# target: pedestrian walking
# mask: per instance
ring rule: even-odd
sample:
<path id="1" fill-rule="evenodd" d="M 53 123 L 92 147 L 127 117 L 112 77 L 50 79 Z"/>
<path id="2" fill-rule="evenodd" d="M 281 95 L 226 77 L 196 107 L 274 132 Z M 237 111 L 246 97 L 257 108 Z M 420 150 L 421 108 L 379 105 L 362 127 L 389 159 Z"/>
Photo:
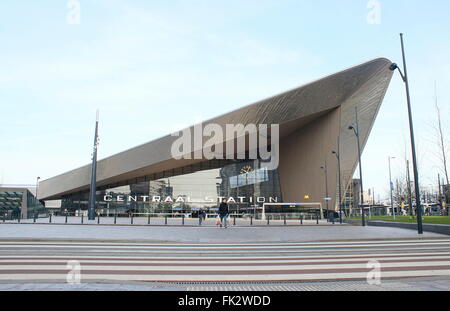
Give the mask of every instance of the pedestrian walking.
<path id="1" fill-rule="evenodd" d="M 227 201 L 225 198 L 220 205 L 219 208 L 220 226 L 221 227 L 225 226 L 223 227 L 227 228 L 227 221 L 229 213 L 229 209 L 228 206 Z"/>
<path id="2" fill-rule="evenodd" d="M 205 220 L 206 212 L 202 209 L 200 208 L 198 212 L 199 221 L 199 225 L 201 226 L 203 222 L 204 218 Z"/>

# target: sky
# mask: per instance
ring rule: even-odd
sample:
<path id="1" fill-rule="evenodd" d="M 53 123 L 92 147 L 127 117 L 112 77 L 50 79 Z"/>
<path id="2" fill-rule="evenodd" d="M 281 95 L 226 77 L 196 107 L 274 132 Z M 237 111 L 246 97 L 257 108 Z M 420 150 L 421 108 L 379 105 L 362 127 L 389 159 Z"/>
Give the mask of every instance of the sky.
<path id="1" fill-rule="evenodd" d="M 33 1 L 1 0 L 0 5 L 0 35 L 1 39 L 0 102 L 1 108 L 0 143 L 0 184 L 34 184 L 37 176 L 46 179 L 90 163 L 96 110 L 100 109 L 100 136 L 99 159 L 104 158 L 168 134 L 181 128 L 222 114 L 377 57 L 384 57 L 401 64 L 399 33 L 404 32 L 420 171 L 420 182 L 423 186 L 436 189 L 439 166 L 434 131 L 436 116 L 434 105 L 436 84 L 446 135 L 450 139 L 450 76 L 450 25 L 448 0 L 419 1 L 415 0 L 183 0 L 47 0 Z M 405 175 L 405 156 L 410 158 L 409 132 L 404 86 L 399 76 L 395 74 L 362 157 L 364 183 L 367 188 L 374 188 L 383 200 L 389 190 L 388 156 L 397 157 L 392 163 L 393 179 Z"/>

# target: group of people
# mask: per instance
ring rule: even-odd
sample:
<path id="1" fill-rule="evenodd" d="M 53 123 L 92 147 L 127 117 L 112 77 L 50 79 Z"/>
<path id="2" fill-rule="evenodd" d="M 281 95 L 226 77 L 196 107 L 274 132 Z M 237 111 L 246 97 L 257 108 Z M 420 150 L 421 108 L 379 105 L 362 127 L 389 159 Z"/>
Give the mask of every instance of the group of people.
<path id="1" fill-rule="evenodd" d="M 218 226 L 226 228 L 228 227 L 227 224 L 229 214 L 229 210 L 228 203 L 226 199 L 224 199 L 221 203 L 219 207 L 219 212 L 218 219 L 216 225 Z M 198 214 L 199 220 L 200 225 L 201 225 L 206 216 L 206 212 L 202 209 L 200 209 Z"/>

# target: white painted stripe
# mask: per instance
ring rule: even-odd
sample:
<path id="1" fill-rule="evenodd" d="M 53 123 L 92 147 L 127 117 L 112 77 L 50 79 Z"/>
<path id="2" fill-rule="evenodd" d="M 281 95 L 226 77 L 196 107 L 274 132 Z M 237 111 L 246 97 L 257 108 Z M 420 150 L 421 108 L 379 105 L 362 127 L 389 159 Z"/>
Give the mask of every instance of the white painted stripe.
<path id="1" fill-rule="evenodd" d="M 313 274 L 272 274 L 250 275 L 246 276 L 238 275 L 104 275 L 100 274 L 96 275 L 82 275 L 81 281 L 86 280 L 117 281 L 143 281 L 166 282 L 181 282 L 210 281 L 214 282 L 223 281 L 243 281 L 247 282 L 258 281 L 296 281 L 319 280 L 331 280 L 366 279 L 368 274 L 364 272 L 357 272 L 355 273 L 335 273 Z M 381 272 L 382 279 L 385 278 L 424 277 L 443 276 L 450 276 L 450 270 L 434 270 L 415 271 L 405 271 Z M 66 274 L 31 274 L 27 275 L 19 274 L 0 274 L 0 280 L 5 281 L 18 281 L 43 280 L 66 281 Z"/>
<path id="2" fill-rule="evenodd" d="M 19 258 L 32 260 L 41 258 L 64 259 L 91 258 L 97 260 L 109 260 L 113 258 L 116 260 L 127 260 L 131 259 L 140 260 L 145 260 L 154 259 L 159 261 L 176 259 L 183 260 L 201 261 L 206 260 L 221 260 L 233 262 L 231 259 L 235 259 L 235 256 L 230 256 L 226 257 L 222 256 L 212 257 L 203 256 L 199 257 L 192 256 L 161 257 L 123 256 L 104 257 L 86 254 L 81 254 L 79 255 L 56 256 L 48 255 L 14 255 L 0 256 L 0 260 L 11 260 L 11 258 Z M 253 260 L 258 260 L 262 261 L 270 259 L 271 260 L 308 260 L 312 258 L 325 258 L 323 259 L 332 258 L 330 259 L 337 258 L 346 259 L 357 258 L 385 257 L 394 256 L 396 257 L 400 255 L 399 253 L 370 253 L 366 254 L 351 254 L 329 255 L 324 254 L 318 255 L 311 255 L 303 256 L 305 255 L 293 256 L 277 256 L 263 257 L 245 256 L 246 259 Z M 425 252 L 421 253 L 408 253 L 407 256 L 426 257 L 431 255 L 442 256 L 450 255 L 450 252 Z"/>
<path id="3" fill-rule="evenodd" d="M 418 246 L 423 245 L 430 246 L 437 245 L 441 246 L 448 245 L 450 246 L 450 241 L 446 242 L 430 242 L 424 243 L 420 242 L 400 243 L 383 243 L 371 244 L 367 243 L 363 244 L 352 244 L 342 243 L 338 245 L 330 244 L 299 245 L 297 244 L 279 244 L 271 246 L 266 245 L 256 246 L 246 246 L 238 243 L 231 246 L 197 246 L 188 246 L 182 245 L 178 246 L 174 246 L 170 244 L 158 245 L 141 245 L 133 244 L 125 245 L 121 244 L 117 245 L 104 245 L 109 243 L 100 244 L 80 243 L 51 244 L 43 243 L 19 244 L 4 244 L 0 243 L 0 247 L 15 248 L 95 248 L 132 249 L 155 249 L 178 250 L 185 250 L 189 249 L 200 250 L 211 249 L 209 250 L 246 249 L 292 249 L 299 248 L 303 249 L 312 248 L 310 249 L 319 248 L 352 248 L 375 247 L 373 246 L 382 247 Z"/>
<path id="4" fill-rule="evenodd" d="M 141 248 L 133 247 L 112 247 L 76 246 L 50 246 L 46 247 L 36 246 L 8 246 L 8 248 L 29 250 L 34 249 L 56 249 L 64 250 L 83 249 L 86 251 L 103 253 L 114 252 L 128 253 L 132 252 L 139 253 L 166 253 L 170 252 L 175 254 L 178 253 L 215 253 L 219 254 L 236 253 L 289 253 L 301 253 L 324 250 L 338 252 L 377 251 L 382 251 L 393 246 L 382 246 L 363 249 L 357 246 L 352 246 L 334 247 L 330 248 L 326 247 L 316 247 L 312 248 L 306 247 L 292 248 L 260 248 L 256 249 L 234 248 L 221 249 L 209 248 L 155 248 L 145 247 Z M 415 247 L 405 246 L 401 248 L 397 246 L 399 250 L 405 251 L 420 250 L 431 250 L 450 249 L 450 245 L 446 246 L 438 244 L 436 245 L 429 245 L 423 246 L 415 245 Z M 0 247 L 0 251 L 5 251 L 7 250 Z"/>
<path id="5" fill-rule="evenodd" d="M 5 244 L 5 245 L 34 244 L 36 245 L 41 244 L 62 245 L 73 244 L 96 245 L 102 245 L 106 244 L 115 245 L 152 246 L 200 246 L 215 246 L 219 247 L 224 246 L 235 246 L 239 245 L 246 246 L 275 246 L 286 245 L 290 246 L 325 245 L 348 244 L 348 245 L 367 244 L 418 243 L 430 243 L 434 242 L 443 243 L 447 242 L 450 243 L 450 239 L 444 239 L 416 239 L 394 240 L 365 240 L 343 241 L 306 242 L 254 242 L 250 243 L 246 242 L 224 243 L 209 243 L 205 242 L 193 243 L 175 243 L 169 242 L 165 243 L 157 242 L 147 242 L 143 243 L 139 242 L 131 242 L 123 241 L 125 242 L 105 241 L 100 242 L 94 241 L 61 241 L 63 242 L 55 241 L 0 241 L 0 245 Z"/>
<path id="6" fill-rule="evenodd" d="M 367 269 L 367 263 L 355 264 L 356 263 L 330 264 L 319 264 L 313 265 L 297 265 L 299 264 L 287 265 L 265 266 L 264 265 L 246 266 L 234 266 L 230 267 L 226 266 L 167 266 L 163 267 L 157 266 L 123 266 L 119 265 L 113 266 L 96 266 L 81 264 L 82 271 L 107 271 L 105 270 L 122 271 L 125 275 L 127 271 L 170 271 L 174 272 L 195 271 L 227 272 L 232 273 L 238 271 L 268 271 L 303 270 L 346 269 Z M 445 261 L 427 262 L 412 262 L 390 263 L 381 263 L 381 269 L 403 267 L 401 268 L 418 267 L 429 267 L 431 270 L 433 267 L 446 266 L 450 266 L 450 260 Z M 13 270 L 29 270 L 33 271 L 46 270 L 66 270 L 66 264 L 60 265 L 6 265 L 0 266 L 0 271 Z"/>
<path id="7" fill-rule="evenodd" d="M 420 256 L 398 257 L 384 257 L 380 258 L 371 256 L 355 258 L 337 259 L 329 259 L 325 258 L 319 259 L 308 259 L 288 260 L 284 260 L 284 258 L 280 258 L 279 260 L 265 260 L 233 261 L 229 260 L 211 261 L 200 261 L 198 259 L 192 259 L 186 256 L 186 260 L 171 261 L 157 260 L 156 259 L 150 260 L 135 261 L 129 260 L 122 260 L 88 259 L 90 260 L 83 259 L 79 260 L 82 264 L 97 263 L 118 264 L 157 264 L 165 266 L 166 264 L 168 266 L 176 264 L 218 264 L 216 265 L 225 264 L 239 265 L 246 264 L 279 264 L 283 263 L 296 264 L 302 264 L 302 262 L 315 263 L 327 262 L 342 263 L 356 261 L 368 261 L 372 260 L 385 261 L 401 261 L 414 260 L 418 261 L 425 260 L 450 260 L 450 255 L 442 255 L 438 256 L 426 256 L 428 257 Z M 14 259 L 13 261 L 10 259 L 0 259 L 0 267 L 3 262 L 13 262 L 18 264 L 23 263 L 45 262 L 46 263 L 57 263 L 66 264 L 70 258 L 64 259 L 47 259 L 43 260 L 35 259 Z"/>
<path id="8" fill-rule="evenodd" d="M 267 254 L 267 256 L 272 256 L 269 254 L 290 253 L 311 253 L 311 250 L 279 250 L 275 251 L 261 250 L 246 250 L 238 251 L 234 250 L 218 251 L 208 251 L 206 250 L 202 251 L 198 251 L 181 250 L 177 251 L 171 250 L 172 251 L 158 250 L 113 250 L 115 249 L 107 250 L 101 250 L 93 249 L 88 252 L 97 253 L 108 253 L 108 254 L 116 252 L 117 253 L 147 254 L 158 253 L 189 254 L 193 254 L 197 253 L 208 254 L 212 255 L 213 254 L 223 255 L 230 254 L 230 255 L 237 254 L 256 254 L 260 253 Z M 435 251 L 440 250 L 446 250 L 450 249 L 449 247 L 425 247 L 405 248 L 397 249 L 404 252 L 418 250 L 430 251 L 433 250 Z M 332 252 L 349 252 L 347 253 L 356 252 L 362 252 L 363 250 L 352 249 L 348 250 L 342 249 L 334 250 Z M 385 248 L 372 248 L 366 251 L 385 251 Z"/>

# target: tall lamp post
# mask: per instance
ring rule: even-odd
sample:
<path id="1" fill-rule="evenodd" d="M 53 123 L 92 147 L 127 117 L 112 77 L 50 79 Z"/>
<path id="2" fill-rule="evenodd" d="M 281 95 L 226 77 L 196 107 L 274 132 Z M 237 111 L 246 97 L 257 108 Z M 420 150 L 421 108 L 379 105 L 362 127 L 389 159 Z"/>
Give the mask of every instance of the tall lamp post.
<path id="1" fill-rule="evenodd" d="M 405 85 L 406 91 L 408 111 L 410 131 L 411 147 L 412 151 L 412 155 L 414 175 L 415 192 L 416 200 L 417 217 L 418 231 L 419 234 L 423 234 L 422 213 L 420 194 L 419 182 L 419 178 L 416 153 L 414 133 L 412 113 L 411 102 L 410 97 L 409 84 L 407 71 L 405 51 L 404 47 L 403 34 L 400 34 L 403 60 L 404 74 L 398 66 L 398 65 L 394 63 L 390 65 L 390 70 L 394 71 L 397 69 L 400 74 Z"/>
<path id="2" fill-rule="evenodd" d="M 39 182 L 40 178 L 39 175 L 36 179 L 36 200 L 38 198 L 38 194 Z"/>
<path id="3" fill-rule="evenodd" d="M 356 119 L 356 128 L 353 126 L 349 126 L 348 130 L 353 130 L 354 133 L 356 137 L 357 141 L 359 165 L 360 177 L 360 201 L 362 213 L 362 226 L 365 227 L 366 225 L 364 209 L 364 204 L 363 181 L 362 174 L 361 153 L 360 140 L 359 133 L 358 114 L 357 107 L 355 107 Z"/>
<path id="4" fill-rule="evenodd" d="M 411 185 L 409 160 L 407 160 L 406 163 L 407 175 L 406 173 L 407 181 L 408 199 L 409 209 L 410 215 L 413 216 L 413 211 L 412 194 Z"/>
<path id="5" fill-rule="evenodd" d="M 340 224 L 344 223 L 343 222 L 342 217 L 342 200 L 341 181 L 341 172 L 340 153 L 340 137 L 338 137 L 338 151 L 332 151 L 332 155 L 333 153 L 336 157 L 338 162 L 338 180 L 339 202 L 339 208 Z"/>
<path id="6" fill-rule="evenodd" d="M 91 220 L 95 220 L 96 197 L 96 182 L 97 160 L 98 138 L 99 113 L 97 110 L 96 119 L 95 133 L 94 140 L 94 144 L 92 157 L 91 178 L 90 190 L 88 208 L 88 219 Z"/>
<path id="7" fill-rule="evenodd" d="M 438 201 L 440 210 L 442 210 L 443 206 L 442 196 L 441 189 L 441 183 L 440 174 L 438 174 L 438 196 L 439 194 Z"/>
<path id="8" fill-rule="evenodd" d="M 324 170 L 325 178 L 325 200 L 326 202 L 327 218 L 329 222 L 331 219 L 330 214 L 331 216 L 329 209 L 329 205 L 328 184 L 327 164 L 326 158 L 325 160 L 325 165 L 320 168 Z"/>
<path id="9" fill-rule="evenodd" d="M 391 159 L 395 159 L 395 157 L 388 156 L 389 167 L 389 171 L 390 189 L 390 198 L 391 208 L 393 215 L 395 221 L 396 217 L 396 214 L 394 209 L 393 198 L 393 190 L 394 186 L 392 182 L 391 167 Z"/>

